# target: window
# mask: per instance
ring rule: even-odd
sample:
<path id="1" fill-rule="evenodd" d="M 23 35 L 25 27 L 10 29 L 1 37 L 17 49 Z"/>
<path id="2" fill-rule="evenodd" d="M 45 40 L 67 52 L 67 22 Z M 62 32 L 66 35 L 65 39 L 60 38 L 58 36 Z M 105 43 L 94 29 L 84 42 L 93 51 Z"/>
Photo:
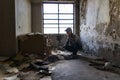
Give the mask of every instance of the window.
<path id="1" fill-rule="evenodd" d="M 73 7 L 73 3 L 68 4 L 67 2 L 67 4 L 63 3 L 43 3 L 43 21 L 44 33 L 47 34 L 63 34 L 65 33 L 65 29 L 68 27 L 71 27 L 73 31 L 74 20 L 74 16 L 73 18 L 74 15 L 73 10 L 74 12 Z"/>

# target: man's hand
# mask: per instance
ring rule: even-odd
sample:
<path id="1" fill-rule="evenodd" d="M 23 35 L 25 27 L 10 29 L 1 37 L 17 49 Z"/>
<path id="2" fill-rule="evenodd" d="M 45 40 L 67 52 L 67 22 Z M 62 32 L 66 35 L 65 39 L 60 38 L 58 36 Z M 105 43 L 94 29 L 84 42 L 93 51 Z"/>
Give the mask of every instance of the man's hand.
<path id="1" fill-rule="evenodd" d="M 65 51 L 65 50 L 61 45 L 60 47 L 59 45 L 58 50 Z"/>

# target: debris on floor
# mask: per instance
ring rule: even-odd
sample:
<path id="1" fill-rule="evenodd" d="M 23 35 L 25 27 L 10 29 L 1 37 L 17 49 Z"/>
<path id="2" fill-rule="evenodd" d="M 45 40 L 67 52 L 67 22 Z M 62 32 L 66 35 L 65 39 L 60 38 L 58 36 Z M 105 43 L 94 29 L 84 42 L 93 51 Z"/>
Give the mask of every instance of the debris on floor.
<path id="1" fill-rule="evenodd" d="M 36 54 L 32 53 L 34 54 L 24 53 L 24 54 L 19 52 L 16 56 L 5 59 L 7 60 L 0 61 L 0 76 L 3 76 L 1 77 L 3 78 L 0 77 L 0 80 L 51 80 L 51 78 L 50 78 L 52 74 L 52 72 L 57 68 L 53 65 L 58 61 L 62 60 L 66 60 L 73 59 L 73 56 L 71 56 L 71 53 L 63 51 L 57 50 L 58 51 L 53 51 L 51 55 L 49 55 L 41 56 L 40 54 Z M 116 72 L 120 71 L 119 68 L 114 67 L 111 63 L 103 59 L 94 59 L 96 60 L 91 60 L 90 65 L 91 66 L 95 67 L 96 69 L 108 71 L 112 71 Z"/>
<path id="2" fill-rule="evenodd" d="M 6 77 L 2 80 L 20 80 L 20 78 L 18 78 L 18 75 L 12 75 L 14 76 Z"/>
<path id="3" fill-rule="evenodd" d="M 48 55 L 52 54 L 50 53 L 51 49 L 49 45 L 48 44 L 47 46 L 48 42 L 47 43 L 48 39 L 44 34 L 40 33 L 29 33 L 27 34 L 19 35 L 18 37 L 18 41 L 19 45 L 18 43 L 19 51 L 21 51 L 23 53 L 33 53 L 38 54 L 42 56 L 43 56 L 43 53 L 46 53 Z"/>
<path id="4" fill-rule="evenodd" d="M 40 60 L 39 55 L 35 54 L 31 54 L 27 55 L 29 54 L 23 54 L 25 55 L 18 53 L 20 54 L 15 55 L 17 56 L 12 57 L 5 61 L 1 61 L 0 64 L 1 62 L 0 66 L 0 70 L 2 70 L 2 74 L 1 72 L 0 76 L 1 74 L 6 75 L 0 80 L 19 80 L 23 79 L 21 80 L 27 80 L 25 79 L 29 80 L 29 79 L 33 80 L 37 80 L 44 77 L 49 75 L 50 76 L 52 72 L 52 65 L 50 65 L 51 62 L 48 63 L 48 62 L 42 60 L 42 57 Z"/>
<path id="5" fill-rule="evenodd" d="M 34 80 L 32 79 L 36 80 L 43 79 L 41 80 L 46 80 L 46 76 L 49 77 L 47 76 L 51 76 L 52 72 L 52 71 L 56 68 L 52 65 L 56 62 L 60 60 L 62 60 L 66 59 L 66 56 L 70 57 L 69 56 L 70 54 L 65 53 L 61 51 L 57 51 L 55 54 L 55 50 L 54 52 L 53 50 L 54 54 L 42 56 L 40 54 L 24 53 L 24 54 L 20 52 L 14 56 L 9 58 L 8 58 L 5 60 L 0 61 L 1 65 L 0 63 L 0 69 L 1 69 L 3 73 L 1 74 L 6 75 L 0 80 L 22 80 L 20 79 L 24 80 L 29 79 Z M 50 78 L 47 80 L 51 80 Z"/>
<path id="6" fill-rule="evenodd" d="M 16 67 L 12 67 L 6 70 L 8 73 L 18 73 L 19 71 Z"/>
<path id="7" fill-rule="evenodd" d="M 105 71 L 108 71 L 120 74 L 120 68 L 119 67 L 115 67 L 112 63 L 104 59 L 93 59 L 95 60 L 91 60 L 89 65 L 95 67 L 97 69 Z"/>

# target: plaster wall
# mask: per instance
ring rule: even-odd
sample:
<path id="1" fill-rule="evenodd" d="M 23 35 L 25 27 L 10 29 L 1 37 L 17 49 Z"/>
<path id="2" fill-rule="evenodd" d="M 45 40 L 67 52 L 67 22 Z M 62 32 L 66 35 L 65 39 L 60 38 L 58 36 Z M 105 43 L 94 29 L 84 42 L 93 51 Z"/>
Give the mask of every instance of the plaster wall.
<path id="1" fill-rule="evenodd" d="M 23 34 L 31 32 L 31 8 L 29 0 L 1 0 L 0 3 L 0 29 L 1 27 L 0 32 L 0 56 L 12 56 L 16 54 L 17 52 L 17 36 Z"/>
<path id="2" fill-rule="evenodd" d="M 31 4 L 30 0 L 15 0 L 15 13 L 16 19 L 15 17 L 16 21 L 16 36 L 27 33 L 31 32 Z"/>
<path id="3" fill-rule="evenodd" d="M 91 54 L 104 57 L 105 58 L 112 62 L 112 63 L 120 66 L 120 59 L 119 61 L 120 55 L 120 15 L 120 1 L 118 0 L 85 0 L 85 1 L 83 0 L 81 4 L 80 21 L 81 25 L 80 26 L 80 35 L 83 46 L 84 51 L 88 54 Z"/>

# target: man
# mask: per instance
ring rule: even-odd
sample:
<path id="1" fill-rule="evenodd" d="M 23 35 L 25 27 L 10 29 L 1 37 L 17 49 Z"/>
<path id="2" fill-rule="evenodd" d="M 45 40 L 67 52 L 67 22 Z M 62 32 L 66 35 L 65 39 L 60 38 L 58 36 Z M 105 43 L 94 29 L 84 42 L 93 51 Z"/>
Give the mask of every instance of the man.
<path id="1" fill-rule="evenodd" d="M 65 30 L 67 34 L 67 40 L 64 47 L 62 47 L 71 52 L 72 52 L 72 55 L 77 55 L 78 50 L 82 48 L 81 45 L 80 38 L 76 35 L 72 33 L 72 29 L 69 27 Z"/>

